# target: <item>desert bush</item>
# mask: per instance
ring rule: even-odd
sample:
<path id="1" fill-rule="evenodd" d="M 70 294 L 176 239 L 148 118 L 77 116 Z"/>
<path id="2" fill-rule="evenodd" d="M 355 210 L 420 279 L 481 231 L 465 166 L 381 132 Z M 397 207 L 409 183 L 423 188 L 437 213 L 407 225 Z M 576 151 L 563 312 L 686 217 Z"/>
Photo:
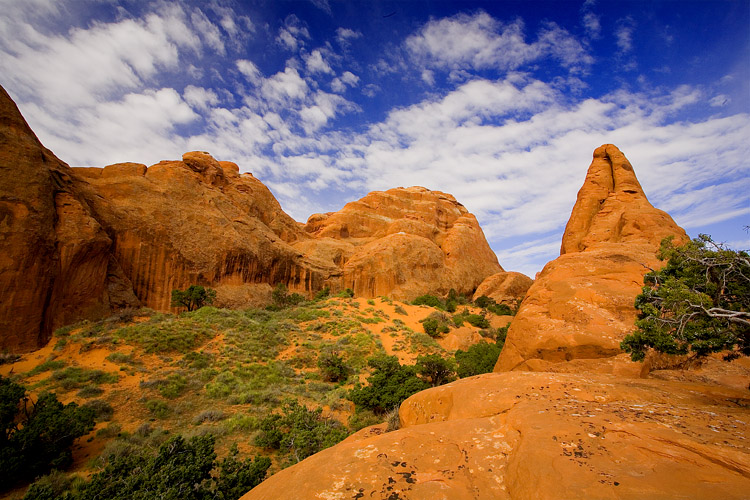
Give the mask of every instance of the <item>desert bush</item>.
<path id="1" fill-rule="evenodd" d="M 368 385 L 363 387 L 358 382 L 347 397 L 359 407 L 369 409 L 379 414 L 383 414 L 413 394 L 429 387 L 429 384 L 417 376 L 417 370 L 415 366 L 404 366 L 400 365 L 396 356 L 382 355 L 368 359 L 368 364 L 375 370 L 367 379 Z"/>
<path id="2" fill-rule="evenodd" d="M 445 303 L 437 297 L 429 294 L 425 294 L 416 298 L 412 301 L 412 305 L 426 305 L 441 310 L 445 310 Z"/>
<path id="3" fill-rule="evenodd" d="M 92 409 L 94 417 L 96 421 L 107 421 L 111 419 L 114 413 L 113 407 L 107 402 L 103 400 L 99 399 L 96 399 L 85 402 L 82 406 L 82 408 Z"/>
<path id="4" fill-rule="evenodd" d="M 458 366 L 456 371 L 458 376 L 462 378 L 468 377 L 484 373 L 492 372 L 502 349 L 502 346 L 495 343 L 486 343 L 482 342 L 471 346 L 467 351 L 458 350 L 455 355 Z"/>
<path id="5" fill-rule="evenodd" d="M 383 417 L 374 413 L 373 411 L 366 409 L 357 409 L 357 411 L 349 418 L 348 425 L 352 432 L 356 432 L 366 427 L 379 424 L 383 421 Z"/>
<path id="6" fill-rule="evenodd" d="M 89 481 L 69 482 L 55 480 L 64 487 L 52 488 L 49 480 L 34 487 L 24 500 L 38 500 L 50 498 L 50 492 L 63 500 L 93 500 L 102 498 L 120 500 L 161 498 L 172 499 L 203 500 L 208 499 L 235 500 L 261 482 L 265 477 L 271 462 L 267 457 L 257 457 L 253 459 L 239 460 L 237 446 L 233 446 L 226 458 L 217 461 L 214 449 L 215 439 L 212 435 L 206 434 L 187 439 L 179 435 L 173 437 L 162 443 L 157 451 L 139 446 L 133 441 L 117 440 L 123 451 L 108 456 L 101 470 L 92 476 Z"/>
<path id="7" fill-rule="evenodd" d="M 147 409 L 151 414 L 153 416 L 160 419 L 164 419 L 169 417 L 171 410 L 168 404 L 165 401 L 153 399 L 145 402 L 145 405 Z"/>
<path id="8" fill-rule="evenodd" d="M 352 298 L 354 297 L 354 293 L 352 289 L 350 288 L 346 288 L 335 295 L 335 297 L 340 298 Z"/>
<path id="9" fill-rule="evenodd" d="M 64 469 L 72 463 L 71 447 L 75 439 L 89 432 L 94 426 L 94 409 L 79 407 L 76 403 L 62 404 L 53 393 L 42 392 L 34 403 L 27 395 L 25 387 L 0 375 L 0 469 L 6 479 L 0 483 L 0 490 L 12 487 L 19 482 L 28 481 L 53 469 Z"/>
<path id="10" fill-rule="evenodd" d="M 335 351 L 324 353 L 318 358 L 318 366 L 321 372 L 323 379 L 328 382 L 338 382 L 346 379 L 350 373 L 350 369 L 345 363 L 343 358 Z"/>
<path id="11" fill-rule="evenodd" d="M 315 294 L 314 299 L 314 300 L 318 301 L 327 299 L 330 295 L 330 288 L 329 286 L 325 286 Z"/>
<path id="12" fill-rule="evenodd" d="M 206 305 L 212 304 L 216 296 L 215 290 L 198 285 L 192 285 L 185 290 L 172 290 L 171 295 L 171 306 L 176 308 L 185 307 L 188 312 L 196 310 Z"/>
<path id="13" fill-rule="evenodd" d="M 438 337 L 449 332 L 450 330 L 448 323 L 448 317 L 443 313 L 436 312 L 432 313 L 426 318 L 420 321 L 422 324 L 425 332 L 433 338 Z"/>
<path id="14" fill-rule="evenodd" d="M 111 384 L 117 382 L 119 378 L 117 374 L 98 370 L 94 370 L 75 366 L 73 367 L 67 367 L 63 369 L 53 371 L 50 377 L 45 382 L 50 383 L 64 390 L 69 390 L 78 389 L 86 385 L 97 385 L 105 383 Z"/>
<path id="15" fill-rule="evenodd" d="M 395 313 L 402 315 L 408 315 L 407 311 L 400 305 L 396 305 L 394 308 Z"/>
<path id="16" fill-rule="evenodd" d="M 322 417 L 322 408 L 310 410 L 295 400 L 286 400 L 283 405 L 280 414 L 271 415 L 260 421 L 259 426 L 260 431 L 255 440 L 255 444 L 262 447 L 281 450 L 290 462 L 296 463 L 311 455 L 331 446 L 346 438 L 348 433 L 344 426 L 335 419 Z"/>
<path id="17" fill-rule="evenodd" d="M 452 381 L 456 379 L 456 369 L 455 362 L 451 359 L 446 359 L 437 354 L 419 356 L 416 361 L 416 371 L 418 375 L 424 379 L 429 381 L 432 387 L 436 387 Z"/>
<path id="18" fill-rule="evenodd" d="M 192 420 L 193 424 L 198 425 L 207 422 L 218 422 L 224 420 L 226 416 L 223 411 L 212 409 L 202 411 L 198 414 Z"/>

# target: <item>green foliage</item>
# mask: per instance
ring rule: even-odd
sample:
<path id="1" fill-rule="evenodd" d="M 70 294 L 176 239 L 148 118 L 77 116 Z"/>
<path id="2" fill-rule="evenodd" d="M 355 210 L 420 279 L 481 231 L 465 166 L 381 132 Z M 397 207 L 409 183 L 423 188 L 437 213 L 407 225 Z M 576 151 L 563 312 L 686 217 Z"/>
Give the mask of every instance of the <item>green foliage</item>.
<path id="1" fill-rule="evenodd" d="M 260 433 L 256 436 L 255 444 L 259 446 L 281 450 L 292 463 L 296 463 L 311 455 L 331 446 L 346 438 L 348 433 L 342 424 L 336 420 L 322 417 L 322 408 L 310 410 L 295 400 L 286 400 L 283 405 L 280 414 L 270 415 L 262 420 L 259 425 Z"/>
<path id="2" fill-rule="evenodd" d="M 469 324 L 478 328 L 485 329 L 491 327 L 489 322 L 484 315 L 480 314 L 471 314 L 466 309 L 458 314 L 454 315 L 452 319 L 453 323 L 457 326 L 462 326 L 464 322 L 468 322 Z"/>
<path id="3" fill-rule="evenodd" d="M 111 419 L 114 413 L 113 407 L 107 402 L 103 400 L 99 399 L 96 399 L 85 402 L 82 406 L 82 408 L 91 409 L 93 413 L 94 417 L 96 421 L 107 421 Z"/>
<path id="4" fill-rule="evenodd" d="M 173 352 L 188 353 L 216 335 L 211 323 L 211 314 L 219 310 L 211 307 L 205 307 L 199 310 L 183 314 L 178 317 L 167 315 L 155 315 L 147 322 L 126 326 L 115 331 L 115 336 L 139 345 L 148 353 L 166 353 Z"/>
<path id="5" fill-rule="evenodd" d="M 455 362 L 451 359 L 446 359 L 437 354 L 419 356 L 416 361 L 416 365 L 417 374 L 429 381 L 432 387 L 436 387 L 452 381 L 456 379 L 456 367 Z"/>
<path id="6" fill-rule="evenodd" d="M 471 346 L 467 351 L 459 350 L 456 352 L 455 357 L 458 365 L 457 370 L 457 374 L 460 378 L 464 378 L 484 373 L 492 372 L 502 349 L 501 345 L 483 342 Z"/>
<path id="7" fill-rule="evenodd" d="M 426 318 L 420 321 L 422 324 L 425 332 L 431 337 L 435 338 L 447 333 L 451 330 L 448 325 L 448 317 L 443 313 L 436 312 L 432 313 Z"/>
<path id="8" fill-rule="evenodd" d="M 118 374 L 107 372 L 100 370 L 94 370 L 75 366 L 53 371 L 51 377 L 45 381 L 54 385 L 64 390 L 69 390 L 78 389 L 84 386 L 98 385 L 104 383 L 116 383 L 118 380 Z"/>
<path id="9" fill-rule="evenodd" d="M 187 380 L 184 376 L 177 374 L 170 374 L 159 386 L 159 391 L 162 396 L 168 399 L 174 399 L 180 396 L 186 388 L 188 384 Z"/>
<path id="10" fill-rule="evenodd" d="M 327 299 L 330 295 L 330 286 L 326 286 L 320 290 L 315 294 L 314 299 L 315 300 L 317 301 Z"/>
<path id="11" fill-rule="evenodd" d="M 503 315 L 514 315 L 515 311 L 509 306 L 505 304 L 499 304 L 493 299 L 484 295 L 477 298 L 474 302 L 475 306 L 485 309 L 494 314 L 502 316 Z"/>
<path id="12" fill-rule="evenodd" d="M 35 367 L 26 374 L 29 377 L 33 376 L 46 371 L 50 371 L 59 370 L 66 366 L 66 362 L 62 360 L 48 360 L 41 363 Z"/>
<path id="13" fill-rule="evenodd" d="M 323 379 L 328 382 L 337 382 L 345 380 L 351 371 L 345 363 L 343 358 L 335 351 L 324 353 L 320 356 L 317 363 L 322 375 Z"/>
<path id="14" fill-rule="evenodd" d="M 274 305 L 277 309 L 281 309 L 298 305 L 305 301 L 305 297 L 297 293 L 289 293 L 287 286 L 283 283 L 278 283 L 272 292 L 272 298 Z"/>
<path id="15" fill-rule="evenodd" d="M 354 296 L 354 291 L 350 288 L 346 288 L 335 295 L 335 297 L 340 298 L 353 298 Z"/>
<path id="16" fill-rule="evenodd" d="M 187 439 L 177 435 L 163 443 L 155 454 L 146 448 L 123 443 L 121 452 L 110 456 L 102 469 L 91 477 L 89 482 L 42 478 L 30 488 L 23 500 L 38 500 L 56 498 L 67 500 L 96 500 L 101 499 L 124 500 L 145 500 L 157 498 L 171 500 L 183 499 L 194 500 L 235 500 L 258 484 L 264 479 L 271 462 L 268 458 L 260 457 L 239 461 L 236 445 L 232 447 L 228 456 L 219 462 L 214 451 L 215 439 L 212 435 L 197 436 Z"/>
<path id="17" fill-rule="evenodd" d="M 367 380 L 368 385 L 363 387 L 359 383 L 350 391 L 348 397 L 359 407 L 369 409 L 379 414 L 383 414 L 392 408 L 397 406 L 408 397 L 429 387 L 429 384 L 417 376 L 417 370 L 415 366 L 404 366 L 400 365 L 396 356 L 383 355 L 369 359 L 368 363 L 374 370 Z"/>
<path id="18" fill-rule="evenodd" d="M 7 480 L 2 482 L 0 489 L 13 486 L 15 481 L 28 481 L 53 469 L 64 469 L 72 463 L 71 447 L 75 439 L 89 432 L 94 426 L 94 409 L 79 407 L 75 402 L 64 405 L 58 401 L 54 394 L 44 392 L 40 394 L 36 402 L 31 402 L 24 387 L 0 375 L 0 469 Z"/>
<path id="19" fill-rule="evenodd" d="M 668 263 L 660 270 L 647 273 L 641 294 L 636 297 L 635 306 L 639 313 L 635 332 L 625 337 L 620 347 L 630 354 L 633 360 L 643 360 L 647 351 L 652 348 L 661 353 L 702 357 L 714 352 L 729 350 L 728 359 L 750 355 L 750 256 L 747 251 L 735 251 L 713 242 L 709 236 L 702 235 L 680 247 L 674 246 L 670 238 L 663 240 L 658 256 Z"/>
<path id="20" fill-rule="evenodd" d="M 402 315 L 408 315 L 407 311 L 400 305 L 396 305 L 394 308 L 395 313 Z"/>
<path id="21" fill-rule="evenodd" d="M 185 290 L 172 290 L 171 297 L 171 306 L 176 308 L 185 307 L 189 311 L 194 311 L 206 305 L 212 304 L 216 296 L 215 290 L 198 285 L 192 285 Z"/>
<path id="22" fill-rule="evenodd" d="M 169 417 L 171 410 L 169 406 L 165 401 L 152 399 L 145 402 L 145 406 L 152 415 L 157 418 L 162 419 Z"/>
<path id="23" fill-rule="evenodd" d="M 445 304 L 442 300 L 435 296 L 429 294 L 425 294 L 414 299 L 412 302 L 413 305 L 426 305 L 441 310 L 445 310 Z"/>

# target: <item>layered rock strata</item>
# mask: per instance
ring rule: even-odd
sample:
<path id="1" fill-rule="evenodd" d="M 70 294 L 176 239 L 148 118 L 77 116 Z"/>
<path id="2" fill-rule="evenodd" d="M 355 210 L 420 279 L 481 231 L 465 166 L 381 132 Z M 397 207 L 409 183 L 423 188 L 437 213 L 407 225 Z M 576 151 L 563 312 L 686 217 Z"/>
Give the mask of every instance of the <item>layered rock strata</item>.
<path id="1" fill-rule="evenodd" d="M 631 165 L 622 153 L 614 145 L 604 145 L 596 149 L 584 183 L 580 190 L 562 240 L 561 256 L 547 264 L 531 286 L 509 329 L 504 348 L 494 371 L 524 370 L 541 371 L 583 371 L 596 370 L 638 376 L 641 365 L 631 365 L 618 347 L 624 336 L 632 331 L 636 315 L 634 300 L 643 285 L 643 276 L 648 270 L 663 265 L 655 256 L 663 238 L 671 236 L 680 241 L 688 237 L 668 214 L 653 207 L 642 190 Z"/>

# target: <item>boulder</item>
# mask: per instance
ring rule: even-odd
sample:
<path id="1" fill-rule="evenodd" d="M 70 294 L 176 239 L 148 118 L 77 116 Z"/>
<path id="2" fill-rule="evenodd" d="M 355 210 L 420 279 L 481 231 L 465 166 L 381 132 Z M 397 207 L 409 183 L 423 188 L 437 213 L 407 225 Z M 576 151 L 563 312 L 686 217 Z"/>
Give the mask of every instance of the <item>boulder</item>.
<path id="1" fill-rule="evenodd" d="M 499 304 L 505 304 L 512 307 L 516 307 L 523 299 L 526 293 L 533 283 L 533 280 L 524 274 L 517 272 L 500 272 L 487 277 L 477 288 L 472 300 L 476 301 L 479 297 L 486 296 L 493 299 Z"/>
<path id="2" fill-rule="evenodd" d="M 622 153 L 612 144 L 597 148 L 563 236 L 561 256 L 546 265 L 529 289 L 509 329 L 504 348 L 494 371 L 524 370 L 543 371 L 587 371 L 596 370 L 639 377 L 642 366 L 629 363 L 619 346 L 624 337 L 633 330 L 636 313 L 633 300 L 641 290 L 644 273 L 663 264 L 655 257 L 662 239 L 670 235 L 680 241 L 687 239 L 686 233 L 664 212 L 653 207 L 642 190 L 631 165 Z"/>

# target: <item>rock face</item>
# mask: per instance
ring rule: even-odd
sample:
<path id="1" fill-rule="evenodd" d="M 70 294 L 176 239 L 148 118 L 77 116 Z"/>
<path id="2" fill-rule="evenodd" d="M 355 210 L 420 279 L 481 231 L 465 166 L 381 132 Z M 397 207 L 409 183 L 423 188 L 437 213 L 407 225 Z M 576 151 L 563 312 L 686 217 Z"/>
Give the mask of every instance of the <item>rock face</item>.
<path id="1" fill-rule="evenodd" d="M 641 365 L 631 365 L 621 353 L 619 345 L 624 336 L 632 331 L 636 313 L 633 303 L 642 286 L 643 276 L 649 269 L 661 265 L 655 255 L 663 238 L 672 235 L 679 241 L 687 238 L 685 232 L 664 212 L 653 207 L 648 201 L 628 160 L 614 145 L 604 145 L 597 149 L 565 230 L 560 257 L 546 265 L 529 290 L 509 329 L 505 346 L 494 371 L 524 370 L 543 371 L 580 371 L 597 370 L 638 376 Z"/>
<path id="2" fill-rule="evenodd" d="M 172 290 L 200 283 L 217 289 L 217 304 L 238 307 L 267 303 L 273 285 L 284 282 L 293 291 L 311 294 L 327 285 L 334 291 L 350 287 L 360 296 L 386 295 L 406 300 L 425 293 L 442 294 L 454 288 L 461 292 L 470 292 L 488 275 L 502 271 L 474 216 L 449 195 L 420 188 L 397 189 L 372 193 L 335 213 L 312 216 L 305 226 L 285 214 L 271 192 L 251 174 L 240 174 L 237 164 L 217 161 L 206 152 L 188 152 L 179 161 L 163 161 L 149 167 L 135 163 L 121 163 L 99 168 L 70 168 L 41 145 L 4 89 L 0 94 L 0 270 L 0 350 L 28 351 L 45 344 L 54 328 L 83 319 L 98 319 L 119 308 L 140 305 L 168 311 Z"/>
<path id="3" fill-rule="evenodd" d="M 4 89 L 0 88 L 0 250 L 0 351 L 28 351 L 44 345 L 56 327 L 84 317 L 97 317 L 109 311 L 111 303 L 133 304 L 137 302 L 132 294 L 127 294 L 127 281 L 109 252 L 111 240 L 92 215 L 90 208 L 74 187 L 71 169 L 40 143 Z"/>
<path id="4" fill-rule="evenodd" d="M 500 304 L 505 304 L 512 307 L 517 306 L 522 301 L 533 282 L 531 278 L 519 272 L 500 272 L 486 278 L 477 288 L 472 300 L 476 301 L 479 297 L 484 296 L 490 297 Z"/>
<path id="5" fill-rule="evenodd" d="M 354 289 L 355 295 L 369 297 L 387 295 L 400 300 L 410 300 L 428 291 L 445 295 L 453 287 L 459 292 L 471 292 L 489 275 L 502 271 L 495 254 L 489 247 L 476 219 L 451 195 L 418 187 L 411 187 L 371 193 L 359 200 L 348 204 L 338 212 L 311 216 L 304 229 L 317 240 L 315 244 L 332 251 L 333 262 L 342 264 L 342 287 Z"/>
<path id="6" fill-rule="evenodd" d="M 366 431 L 280 472 L 246 494 L 241 500 L 395 498 L 407 500 L 464 499 L 575 499 L 658 498 L 745 499 L 750 485 L 750 453 L 747 446 L 748 391 L 690 383 L 620 379 L 613 376 L 515 372 L 480 375 L 418 393 L 403 403 L 400 410 L 401 430 L 379 435 Z"/>

